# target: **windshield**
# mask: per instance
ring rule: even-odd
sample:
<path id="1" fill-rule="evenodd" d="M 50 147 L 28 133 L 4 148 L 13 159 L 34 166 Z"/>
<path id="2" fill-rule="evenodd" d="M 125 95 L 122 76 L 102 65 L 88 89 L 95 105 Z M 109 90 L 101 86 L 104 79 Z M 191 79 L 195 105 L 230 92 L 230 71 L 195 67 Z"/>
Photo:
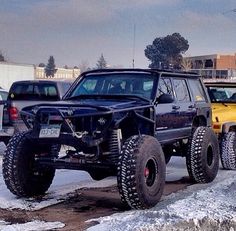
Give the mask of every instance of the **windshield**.
<path id="1" fill-rule="evenodd" d="M 81 95 L 136 95 L 144 98 L 151 99 L 153 94 L 154 84 L 156 78 L 152 75 L 148 74 L 131 73 L 127 73 L 117 74 L 113 73 L 111 74 L 107 74 L 91 75 L 87 76 L 80 81 L 78 85 L 74 88 L 72 92 L 68 97 L 75 97 Z"/>
<path id="2" fill-rule="evenodd" d="M 223 86 L 225 87 L 219 86 L 208 86 L 207 89 L 212 103 L 213 102 L 232 102 L 236 103 L 236 86 L 231 87 Z"/>

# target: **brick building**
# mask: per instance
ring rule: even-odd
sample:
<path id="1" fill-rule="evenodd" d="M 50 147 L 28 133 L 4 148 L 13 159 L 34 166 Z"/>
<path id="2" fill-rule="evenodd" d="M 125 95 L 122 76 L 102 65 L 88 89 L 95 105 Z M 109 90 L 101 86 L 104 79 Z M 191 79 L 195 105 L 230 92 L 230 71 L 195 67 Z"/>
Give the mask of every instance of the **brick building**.
<path id="1" fill-rule="evenodd" d="M 190 62 L 191 66 L 191 70 L 196 72 L 200 74 L 205 78 L 236 78 L 236 54 L 231 55 L 219 54 L 214 54 L 212 55 L 194 56 L 184 58 L 187 59 L 189 63 Z"/>

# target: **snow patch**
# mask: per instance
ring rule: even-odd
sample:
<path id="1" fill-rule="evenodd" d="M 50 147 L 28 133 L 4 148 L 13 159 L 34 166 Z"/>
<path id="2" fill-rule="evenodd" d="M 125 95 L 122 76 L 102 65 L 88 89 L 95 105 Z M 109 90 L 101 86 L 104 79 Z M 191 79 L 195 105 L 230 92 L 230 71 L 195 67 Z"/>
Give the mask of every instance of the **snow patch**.
<path id="1" fill-rule="evenodd" d="M 47 222 L 35 220 L 35 221 L 28 222 L 23 224 L 11 224 L 7 222 L 3 221 L 0 221 L 0 230 L 3 231 L 38 231 L 47 230 L 51 230 L 59 228 L 63 228 L 65 226 L 63 223 L 59 222 Z"/>
<path id="2" fill-rule="evenodd" d="M 87 172 L 74 170 L 57 170 L 55 177 L 51 186 L 45 196 L 38 198 L 19 198 L 12 194 L 7 188 L 4 182 L 2 174 L 2 169 L 0 168 L 0 208 L 5 209 L 21 209 L 31 211 L 38 210 L 60 202 L 67 199 L 75 190 L 82 188 L 88 188 L 107 187 L 116 184 L 116 179 L 113 177 L 109 177 L 103 180 L 99 181 L 94 181 Z M 0 166 L 2 165 L 2 158 L 0 155 Z"/>
<path id="3" fill-rule="evenodd" d="M 187 189 L 163 198 L 153 209 L 138 211 L 132 210 L 124 213 L 114 214 L 111 216 L 89 220 L 88 222 L 93 221 L 99 222 L 101 223 L 88 229 L 90 231 L 101 230 L 99 231 L 111 230 L 116 231 L 127 230 L 146 230 L 144 231 L 159 230 L 165 231 L 174 230 L 224 230 L 222 231 L 236 230 L 236 171 L 223 171 L 221 170 L 215 181 L 209 184 L 198 184 L 188 187 Z"/>

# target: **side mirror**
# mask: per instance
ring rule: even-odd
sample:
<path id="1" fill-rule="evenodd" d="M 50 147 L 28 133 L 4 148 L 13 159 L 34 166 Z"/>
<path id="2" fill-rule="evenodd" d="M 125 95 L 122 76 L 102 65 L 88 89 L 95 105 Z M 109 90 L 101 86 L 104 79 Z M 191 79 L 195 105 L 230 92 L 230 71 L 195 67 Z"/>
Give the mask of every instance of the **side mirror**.
<path id="1" fill-rule="evenodd" d="M 158 102 L 156 103 L 162 104 L 166 103 L 170 103 L 174 102 L 174 99 L 172 95 L 168 94 L 162 94 L 162 95 L 158 97 L 156 101 Z"/>

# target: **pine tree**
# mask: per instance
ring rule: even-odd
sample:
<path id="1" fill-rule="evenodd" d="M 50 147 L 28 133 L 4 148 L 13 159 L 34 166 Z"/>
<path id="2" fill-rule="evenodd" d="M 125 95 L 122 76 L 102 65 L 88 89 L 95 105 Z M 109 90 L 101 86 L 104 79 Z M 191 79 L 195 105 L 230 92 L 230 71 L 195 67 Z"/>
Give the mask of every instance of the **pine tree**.
<path id="1" fill-rule="evenodd" d="M 3 55 L 1 51 L 0 52 L 0 62 L 5 62 L 6 61 L 4 56 Z"/>
<path id="2" fill-rule="evenodd" d="M 96 65 L 97 67 L 97 69 L 103 69 L 107 68 L 107 63 L 102 53 L 100 57 L 98 60 Z"/>
<path id="3" fill-rule="evenodd" d="M 45 68 L 45 73 L 47 78 L 52 77 L 54 77 L 55 72 L 56 74 L 57 69 L 54 67 L 56 67 L 54 57 L 52 56 L 50 56 L 48 62 L 48 63 Z"/>

